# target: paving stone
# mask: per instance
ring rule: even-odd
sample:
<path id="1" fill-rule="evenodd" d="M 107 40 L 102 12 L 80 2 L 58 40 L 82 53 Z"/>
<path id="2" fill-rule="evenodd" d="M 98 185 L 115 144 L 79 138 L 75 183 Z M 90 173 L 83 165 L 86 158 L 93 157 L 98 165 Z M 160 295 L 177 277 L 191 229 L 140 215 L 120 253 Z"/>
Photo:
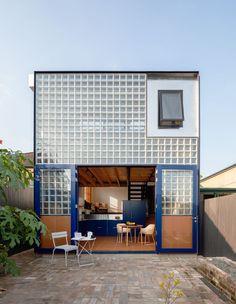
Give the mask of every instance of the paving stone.
<path id="1" fill-rule="evenodd" d="M 164 303 L 162 296 L 161 289 L 159 285 L 163 279 L 163 275 L 169 272 L 174 272 L 176 277 L 179 277 L 181 281 L 179 288 L 183 290 L 185 296 L 175 303 L 216 304 L 226 303 L 221 299 L 201 280 L 202 276 L 194 270 L 197 260 L 196 255 L 166 255 L 144 254 L 106 254 L 94 255 L 95 259 L 95 266 L 80 267 L 72 258 L 68 263 L 68 269 L 64 264 L 64 256 L 57 255 L 54 265 L 50 263 L 50 256 L 46 255 L 37 255 L 29 251 L 14 257 L 18 264 L 21 264 L 22 270 L 21 276 L 15 278 L 10 276 L 0 277 L 0 286 L 8 290 L 0 295 L 0 304 L 7 304 L 77 304 L 130 304 L 134 303 L 151 304 Z"/>

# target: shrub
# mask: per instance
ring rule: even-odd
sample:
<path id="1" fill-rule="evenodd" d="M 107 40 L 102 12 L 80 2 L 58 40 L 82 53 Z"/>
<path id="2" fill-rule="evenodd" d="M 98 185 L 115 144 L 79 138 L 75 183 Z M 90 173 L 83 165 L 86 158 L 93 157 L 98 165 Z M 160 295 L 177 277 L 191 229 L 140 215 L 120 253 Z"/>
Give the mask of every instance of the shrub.
<path id="1" fill-rule="evenodd" d="M 170 272 L 172 273 L 165 274 L 163 277 L 163 281 L 159 284 L 162 290 L 162 296 L 165 300 L 165 304 L 170 304 L 175 303 L 177 299 L 183 297 L 184 295 L 183 291 L 177 288 L 180 284 L 181 282 L 179 278 L 176 278 L 174 272 Z"/>
<path id="2" fill-rule="evenodd" d="M 13 275 L 19 274 L 19 269 L 13 260 L 8 259 L 8 250 L 20 245 L 28 245 L 32 246 L 34 245 L 39 246 L 40 242 L 39 237 L 41 233 L 46 234 L 46 226 L 41 222 L 36 213 L 31 210 L 22 210 L 16 207 L 6 205 L 1 207 L 0 208 L 0 263 L 4 268 L 6 273 L 10 273 Z"/>

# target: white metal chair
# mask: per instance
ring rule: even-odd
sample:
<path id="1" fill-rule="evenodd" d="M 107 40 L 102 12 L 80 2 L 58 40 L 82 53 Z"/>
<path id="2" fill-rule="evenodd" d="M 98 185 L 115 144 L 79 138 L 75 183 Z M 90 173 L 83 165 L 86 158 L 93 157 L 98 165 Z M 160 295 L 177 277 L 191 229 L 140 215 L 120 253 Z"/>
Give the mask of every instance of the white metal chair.
<path id="1" fill-rule="evenodd" d="M 129 228 L 122 227 L 124 228 L 121 227 L 125 225 L 121 223 L 120 223 L 116 225 L 117 231 L 117 243 L 122 243 L 123 239 L 123 234 L 127 235 L 125 234 L 127 234 L 127 230 L 128 230 L 128 234 L 130 234 L 130 238 L 132 242 L 132 240 L 131 229 Z"/>
<path id="2" fill-rule="evenodd" d="M 150 237 L 152 238 L 153 242 L 155 242 L 154 235 L 155 228 L 155 224 L 150 224 L 144 228 L 142 228 L 141 227 L 139 236 L 141 237 L 141 241 L 143 244 L 142 239 L 143 234 L 144 236 L 144 244 L 147 244 L 147 237 L 148 235 L 148 240 L 150 243 Z"/>
<path id="3" fill-rule="evenodd" d="M 52 237 L 53 244 L 54 248 L 52 253 L 52 257 L 51 262 L 53 261 L 54 257 L 55 250 L 63 250 L 65 254 L 65 264 L 67 267 L 68 252 L 72 251 L 76 251 L 76 254 L 78 263 L 79 263 L 78 254 L 78 246 L 74 245 L 69 245 L 68 242 L 67 231 L 64 231 L 60 232 L 55 232 L 51 233 Z M 66 243 L 62 245 L 58 245 L 57 247 L 55 240 L 58 239 L 65 239 Z"/>

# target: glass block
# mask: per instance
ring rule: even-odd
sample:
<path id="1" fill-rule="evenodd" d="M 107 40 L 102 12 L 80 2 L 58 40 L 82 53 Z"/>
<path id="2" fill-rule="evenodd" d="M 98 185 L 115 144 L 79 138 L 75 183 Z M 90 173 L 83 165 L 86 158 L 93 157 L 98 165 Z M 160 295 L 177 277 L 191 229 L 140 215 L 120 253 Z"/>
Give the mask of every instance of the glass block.
<path id="1" fill-rule="evenodd" d="M 41 170 L 41 185 L 42 185 L 40 190 L 41 212 L 42 215 L 56 215 L 61 214 L 61 209 L 62 203 L 66 203 L 67 207 L 67 213 L 65 214 L 70 214 L 70 206 L 71 196 L 70 189 L 71 185 L 70 170 L 56 170 L 52 171 L 48 170 Z M 63 193 L 63 196 L 60 195 Z"/>
<path id="2" fill-rule="evenodd" d="M 37 151 L 36 158 L 36 163 L 76 163 L 88 163 L 88 159 L 93 164 L 101 163 L 101 152 L 104 148 L 102 145 L 96 148 L 94 138 L 102 138 L 109 143 L 108 152 L 114 155 L 119 150 L 124 150 L 126 156 L 129 149 L 138 153 L 125 160 L 132 164 L 158 163 L 179 164 L 198 164 L 198 138 L 147 138 L 145 130 L 146 122 L 146 75 L 141 73 L 137 74 L 116 73 L 112 74 L 86 73 L 68 73 L 52 74 L 36 74 L 36 112 L 37 116 L 36 125 L 36 147 Z M 114 163 L 120 164 L 122 160 L 116 157 L 109 160 L 106 155 L 103 159 L 103 164 L 109 164 L 110 160 Z M 128 139 L 130 147 L 126 145 L 122 148 L 119 142 L 116 146 L 114 141 L 119 139 Z M 88 152 L 95 150 L 99 154 L 98 158 L 90 157 Z M 60 141 L 64 147 L 58 148 L 59 143 L 50 142 L 55 138 Z M 82 147 L 81 143 L 83 139 L 87 139 L 86 145 Z M 74 153 L 69 157 L 69 150 Z M 148 158 L 147 162 L 144 157 L 145 153 Z M 82 148 L 84 153 L 80 153 Z"/>
<path id="3" fill-rule="evenodd" d="M 192 196 L 189 195 L 191 191 L 192 187 L 192 171 L 186 170 L 163 170 L 162 177 L 162 191 L 163 195 L 162 202 L 162 214 L 179 215 L 192 215 Z M 167 191 L 168 188 L 171 191 Z"/>

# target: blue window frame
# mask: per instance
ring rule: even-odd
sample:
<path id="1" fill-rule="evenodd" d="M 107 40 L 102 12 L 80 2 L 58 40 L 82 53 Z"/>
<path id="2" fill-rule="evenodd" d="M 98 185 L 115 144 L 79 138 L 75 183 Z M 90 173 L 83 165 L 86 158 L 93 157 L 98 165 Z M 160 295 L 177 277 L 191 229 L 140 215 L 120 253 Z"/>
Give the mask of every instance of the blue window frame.
<path id="1" fill-rule="evenodd" d="M 38 216 L 41 216 L 40 211 L 40 197 L 41 193 L 40 188 L 41 188 L 40 181 L 41 170 L 48 170 L 54 172 L 58 170 L 65 170 L 69 169 L 71 173 L 71 178 L 70 176 L 71 182 L 70 188 L 71 192 L 70 210 L 71 220 L 71 236 L 73 236 L 75 231 L 77 231 L 78 227 L 78 217 L 77 200 L 78 194 L 77 196 L 78 188 L 78 183 L 77 170 L 76 166 L 72 165 L 51 165 L 41 164 L 35 166 L 35 177 L 34 181 L 35 185 L 34 190 L 34 203 L 35 201 L 34 209 Z"/>

